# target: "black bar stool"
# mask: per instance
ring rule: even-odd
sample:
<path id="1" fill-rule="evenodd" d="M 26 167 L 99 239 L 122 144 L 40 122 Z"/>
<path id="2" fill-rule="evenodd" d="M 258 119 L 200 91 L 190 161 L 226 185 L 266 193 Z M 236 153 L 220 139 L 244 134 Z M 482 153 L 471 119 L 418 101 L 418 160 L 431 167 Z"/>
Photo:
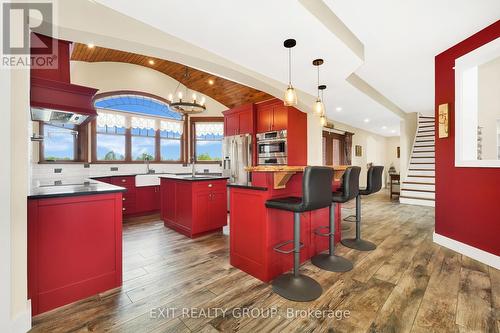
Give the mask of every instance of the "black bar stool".
<path id="1" fill-rule="evenodd" d="M 353 267 L 352 263 L 348 260 L 334 254 L 335 215 L 335 209 L 336 203 L 344 203 L 357 197 L 359 189 L 359 181 L 360 167 L 348 167 L 343 174 L 342 192 L 334 192 L 332 195 L 332 203 L 330 207 L 330 213 L 329 226 L 323 226 L 315 230 L 316 233 L 322 236 L 329 236 L 329 254 L 325 253 L 319 254 L 311 258 L 311 262 L 316 266 L 325 270 L 335 272 L 345 272 L 351 270 Z M 330 229 L 328 233 L 320 233 L 319 229 L 326 229 Z"/>
<path id="2" fill-rule="evenodd" d="M 359 189 L 359 194 L 356 198 L 356 237 L 349 239 L 342 239 L 341 242 L 344 246 L 354 249 L 362 251 L 369 251 L 373 250 L 377 247 L 374 243 L 361 239 L 361 195 L 367 195 L 379 192 L 382 186 L 382 177 L 384 166 L 371 166 L 367 173 L 367 187 L 363 190 Z"/>
<path id="3" fill-rule="evenodd" d="M 287 299 L 295 301 L 311 301 L 318 298 L 322 293 L 322 287 L 313 279 L 299 273 L 300 261 L 300 249 L 303 245 L 300 241 L 300 213 L 328 207 L 331 205 L 332 199 L 331 187 L 333 175 L 333 169 L 326 167 L 306 167 L 303 174 L 302 187 L 303 194 L 302 198 L 298 197 L 289 197 L 274 199 L 266 201 L 265 207 L 290 211 L 294 213 L 294 239 L 274 246 L 274 250 L 281 253 L 294 253 L 294 260 L 293 273 L 286 273 L 279 276 L 273 280 L 272 284 L 274 292 Z M 294 246 L 292 250 L 282 250 L 281 248 L 293 242 Z"/>

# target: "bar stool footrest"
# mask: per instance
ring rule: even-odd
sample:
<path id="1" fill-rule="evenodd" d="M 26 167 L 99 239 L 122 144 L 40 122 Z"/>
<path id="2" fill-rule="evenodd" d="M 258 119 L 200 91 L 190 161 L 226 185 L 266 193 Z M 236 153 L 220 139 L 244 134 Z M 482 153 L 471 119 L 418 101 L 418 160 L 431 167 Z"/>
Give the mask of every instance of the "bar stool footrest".
<path id="1" fill-rule="evenodd" d="M 319 231 L 323 229 L 328 229 L 329 231 L 329 226 L 321 226 L 317 228 L 314 231 L 315 234 L 319 236 L 330 237 L 328 236 L 335 234 L 330 232 L 326 233 L 323 233 Z"/>
<path id="2" fill-rule="evenodd" d="M 357 222 L 357 218 L 356 215 L 352 215 L 345 217 L 343 220 L 343 221 L 350 222 L 354 223 Z"/>
<path id="3" fill-rule="evenodd" d="M 294 242 L 294 240 L 290 240 L 288 241 L 287 241 L 280 243 L 273 247 L 273 250 L 280 253 L 287 254 L 293 253 L 295 251 L 295 247 L 290 250 L 282 250 L 281 248 L 285 246 Z M 299 249 L 303 248 L 304 246 L 304 245 L 301 241 L 300 244 Z"/>

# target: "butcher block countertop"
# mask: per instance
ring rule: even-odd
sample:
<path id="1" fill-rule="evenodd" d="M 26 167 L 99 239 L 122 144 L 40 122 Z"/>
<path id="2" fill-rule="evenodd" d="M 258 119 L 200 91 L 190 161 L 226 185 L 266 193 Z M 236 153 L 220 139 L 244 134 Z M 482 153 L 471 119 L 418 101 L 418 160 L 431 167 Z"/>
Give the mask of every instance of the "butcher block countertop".
<path id="1" fill-rule="evenodd" d="M 262 165 L 258 166 L 246 167 L 245 170 L 251 172 L 303 172 L 306 167 L 307 166 L 286 166 L 282 165 L 276 166 L 265 165 Z M 345 171 L 348 166 L 346 165 L 342 165 L 340 166 L 327 166 L 332 168 L 336 171 Z"/>
<path id="2" fill-rule="evenodd" d="M 246 167 L 245 170 L 251 172 L 266 172 L 273 173 L 273 177 L 274 181 L 273 188 L 276 189 L 281 189 L 285 188 L 287 183 L 293 175 L 299 172 L 303 172 L 306 166 L 274 166 L 263 165 L 259 166 Z M 335 166 L 331 165 L 330 167 L 334 170 L 334 181 L 339 182 L 344 172 L 349 166 L 344 165 L 340 166 Z"/>

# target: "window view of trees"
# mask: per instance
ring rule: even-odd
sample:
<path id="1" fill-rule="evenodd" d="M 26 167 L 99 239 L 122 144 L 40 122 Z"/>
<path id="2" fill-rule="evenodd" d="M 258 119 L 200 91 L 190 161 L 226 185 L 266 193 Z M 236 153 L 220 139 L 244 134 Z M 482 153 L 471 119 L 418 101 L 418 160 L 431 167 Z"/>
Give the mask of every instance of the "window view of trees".
<path id="1" fill-rule="evenodd" d="M 125 136 L 126 130 L 122 127 L 115 127 L 117 126 L 110 127 L 106 126 L 102 127 L 97 126 L 96 143 L 96 156 L 98 161 L 121 161 L 125 160 Z"/>
<path id="2" fill-rule="evenodd" d="M 44 144 L 43 142 L 44 150 L 44 160 L 49 161 L 71 161 L 75 160 L 75 151 L 77 136 L 75 125 L 65 125 L 55 126 L 47 124 L 44 124 L 43 128 Z"/>
<path id="3" fill-rule="evenodd" d="M 215 122 L 207 123 L 201 122 L 199 123 L 195 123 L 194 130 L 195 128 L 195 143 L 194 145 L 196 157 L 196 161 L 222 161 L 222 151 L 223 129 L 223 122 Z"/>

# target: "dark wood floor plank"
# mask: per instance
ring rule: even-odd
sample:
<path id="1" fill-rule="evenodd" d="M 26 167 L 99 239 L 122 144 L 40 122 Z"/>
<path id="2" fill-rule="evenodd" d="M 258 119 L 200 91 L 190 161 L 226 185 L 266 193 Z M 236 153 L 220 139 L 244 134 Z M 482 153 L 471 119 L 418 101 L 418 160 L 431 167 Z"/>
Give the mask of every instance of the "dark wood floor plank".
<path id="1" fill-rule="evenodd" d="M 444 256 L 437 245 L 433 244 L 428 237 L 419 247 L 413 260 L 403 274 L 401 278 L 385 302 L 370 328 L 370 332 L 396 332 L 401 333 L 410 332 L 416 315 L 425 292 L 431 275 L 434 269 L 441 266 Z"/>
<path id="2" fill-rule="evenodd" d="M 456 315 L 456 324 L 458 324 L 461 331 L 474 332 L 494 332 L 496 324 L 492 305 L 491 284 L 489 274 L 475 270 L 471 270 L 467 268 L 462 267 L 460 274 L 460 286 L 458 296 L 458 301 Z"/>
<path id="3" fill-rule="evenodd" d="M 458 330 L 455 320 L 461 268 L 461 255 L 446 249 L 442 249 L 444 253 L 443 263 L 440 268 L 435 270 L 431 276 L 426 290 L 414 323 L 413 331 L 418 331 L 455 332 Z"/>

